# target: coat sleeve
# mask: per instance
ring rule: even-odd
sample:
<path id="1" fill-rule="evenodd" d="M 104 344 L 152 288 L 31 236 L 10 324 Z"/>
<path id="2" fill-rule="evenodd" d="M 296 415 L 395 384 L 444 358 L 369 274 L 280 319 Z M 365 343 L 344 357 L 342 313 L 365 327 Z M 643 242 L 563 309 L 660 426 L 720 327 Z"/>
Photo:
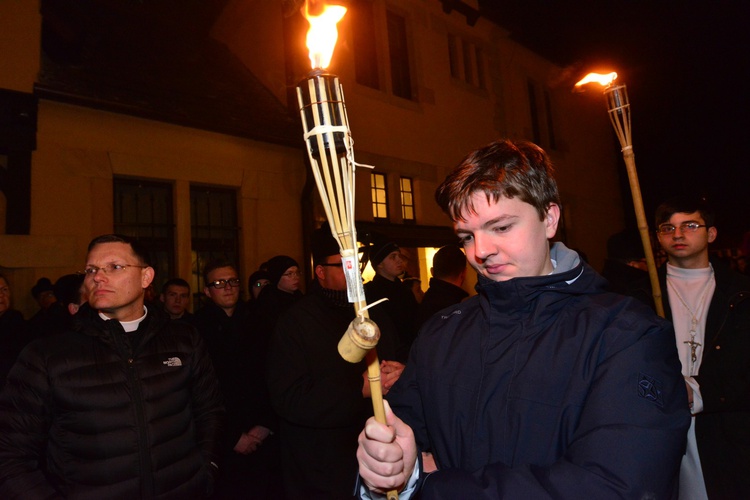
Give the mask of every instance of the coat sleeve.
<path id="1" fill-rule="evenodd" d="M 660 323 L 661 327 L 652 327 L 636 341 L 617 350 L 609 350 L 598 365 L 575 431 L 562 456 L 549 466 L 521 464 L 512 468 L 502 463 L 490 464 L 475 471 L 452 469 L 439 470 L 426 478 L 422 486 L 422 498 L 438 499 L 449 498 L 669 498 L 674 491 L 674 482 L 685 446 L 686 434 L 690 421 L 685 385 L 682 377 L 671 328 L 665 323 Z M 422 430 L 418 424 L 414 432 L 418 435 Z"/>
<path id="2" fill-rule="evenodd" d="M 215 374 L 213 366 L 202 339 L 195 331 L 192 337 L 194 343 L 193 360 L 193 367 L 191 390 L 192 409 L 197 433 L 197 440 L 207 463 L 218 463 L 220 442 L 225 413 L 222 403 L 218 380 Z"/>
<path id="3" fill-rule="evenodd" d="M 713 301 L 708 320 L 712 325 L 721 325 L 711 338 L 706 340 L 706 346 L 698 375 L 694 377 L 700 386 L 704 414 L 729 412 L 737 415 L 743 412 L 750 412 L 750 347 L 750 292 L 741 292 L 730 298 L 723 296 L 717 291 L 717 314 L 713 315 L 714 307 Z"/>
<path id="4" fill-rule="evenodd" d="M 324 328 L 333 328 L 330 321 L 325 327 L 312 315 L 295 315 L 287 313 L 278 323 L 269 348 L 268 381 L 273 407 L 281 418 L 294 424 L 319 428 L 333 428 L 350 425 L 366 414 L 367 402 L 362 395 L 364 362 L 352 364 L 342 359 L 337 350 L 337 343 L 343 331 L 324 332 Z"/>
<path id="5" fill-rule="evenodd" d="M 0 499 L 49 499 L 62 497 L 46 479 L 39 466 L 45 461 L 42 456 L 45 451 L 50 424 L 50 409 L 48 405 L 50 389 L 43 353 L 35 342 L 22 351 L 16 363 L 11 370 L 0 398 Z"/>

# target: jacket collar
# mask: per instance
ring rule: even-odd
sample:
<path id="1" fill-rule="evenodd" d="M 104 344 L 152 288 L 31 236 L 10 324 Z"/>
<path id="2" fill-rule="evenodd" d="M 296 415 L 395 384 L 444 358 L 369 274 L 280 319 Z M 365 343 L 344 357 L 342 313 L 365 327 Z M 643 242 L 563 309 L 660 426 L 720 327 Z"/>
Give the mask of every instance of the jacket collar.
<path id="1" fill-rule="evenodd" d="M 502 309 L 507 312 L 534 311 L 541 313 L 559 300 L 566 299 L 575 294 L 599 293 L 605 289 L 606 281 L 593 271 L 588 264 L 583 263 L 577 253 L 558 242 L 553 245 L 550 255 L 556 265 L 554 270 L 550 275 L 513 278 L 506 281 L 496 282 L 479 275 L 476 289 L 480 296 L 482 307 L 494 310 Z M 543 301 L 536 300 L 545 292 L 549 292 Z"/>

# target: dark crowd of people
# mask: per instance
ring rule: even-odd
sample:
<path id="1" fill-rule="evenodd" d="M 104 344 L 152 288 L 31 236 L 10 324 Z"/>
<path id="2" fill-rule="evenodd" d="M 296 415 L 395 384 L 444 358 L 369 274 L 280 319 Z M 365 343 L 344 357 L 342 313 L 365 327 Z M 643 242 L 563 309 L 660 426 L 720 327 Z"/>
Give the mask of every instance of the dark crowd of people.
<path id="1" fill-rule="evenodd" d="M 655 237 L 663 258 L 658 268 L 661 296 L 654 295 L 639 234 L 626 231 L 611 236 L 601 275 L 591 268 L 582 254 L 554 240 L 562 213 L 553 167 L 544 151 L 530 142 L 496 141 L 469 154 L 436 190 L 435 200 L 451 219 L 460 244 L 441 247 L 432 258 L 428 290 L 406 272 L 407 258 L 397 242 L 381 238 L 364 252 L 376 274 L 364 286 L 368 304 L 382 301 L 367 311 L 381 331 L 378 346 L 382 391 L 386 399 L 386 425 L 374 420 L 366 362 L 350 363 L 338 355 L 337 344 L 355 318 L 339 247 L 326 223 L 312 234 L 312 280 L 303 287 L 302 267 L 291 257 L 280 254 L 266 261 L 243 283 L 236 262 L 212 260 L 202 268 L 204 305 L 191 313 L 191 285 L 179 276 L 165 281 L 159 292 L 154 290 L 155 271 L 137 240 L 113 233 L 92 239 L 81 273 L 39 279 L 31 291 L 40 308 L 28 321 L 11 306 L 11 282 L 0 276 L 0 498 L 309 499 L 385 498 L 386 492 L 397 491 L 401 498 L 592 498 L 717 499 L 744 498 L 750 493 L 750 279 L 710 256 L 708 246 L 718 238 L 717 221 L 705 200 L 684 197 L 667 200 L 655 211 Z M 464 288 L 472 267 L 478 278 L 475 295 Z M 655 314 L 655 300 L 661 300 L 666 318 Z"/>

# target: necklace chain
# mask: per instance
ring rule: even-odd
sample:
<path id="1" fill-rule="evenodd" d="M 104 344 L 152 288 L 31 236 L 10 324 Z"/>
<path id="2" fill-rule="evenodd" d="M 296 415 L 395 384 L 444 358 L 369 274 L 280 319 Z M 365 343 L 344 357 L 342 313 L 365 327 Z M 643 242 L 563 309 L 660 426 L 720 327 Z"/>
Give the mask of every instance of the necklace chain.
<path id="1" fill-rule="evenodd" d="M 670 286 L 675 295 L 688 312 L 691 318 L 690 332 L 691 340 L 682 342 L 689 346 L 691 350 L 691 374 L 693 366 L 697 360 L 697 349 L 701 344 L 695 341 L 697 330 L 700 320 L 697 313 L 701 313 L 701 316 L 705 311 L 705 300 L 714 276 L 713 268 L 711 268 L 711 272 L 697 303 L 696 312 L 690 307 L 677 290 L 671 280 L 667 280 L 668 285 Z"/>

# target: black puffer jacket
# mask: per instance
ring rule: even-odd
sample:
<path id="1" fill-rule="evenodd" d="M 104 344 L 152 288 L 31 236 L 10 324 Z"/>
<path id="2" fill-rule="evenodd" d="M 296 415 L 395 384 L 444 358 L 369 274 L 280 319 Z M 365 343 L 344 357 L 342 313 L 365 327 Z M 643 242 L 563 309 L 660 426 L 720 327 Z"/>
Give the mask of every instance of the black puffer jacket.
<path id="1" fill-rule="evenodd" d="M 170 321 L 162 311 L 151 311 L 135 333 L 126 334 L 117 320 L 104 321 L 87 306 L 79 314 L 73 331 L 33 342 L 20 355 L 0 399 L 0 499 L 20 498 L 135 499 L 139 498 L 182 499 L 206 497 L 212 486 L 213 468 L 223 412 L 216 377 L 200 338 L 192 325 Z"/>

